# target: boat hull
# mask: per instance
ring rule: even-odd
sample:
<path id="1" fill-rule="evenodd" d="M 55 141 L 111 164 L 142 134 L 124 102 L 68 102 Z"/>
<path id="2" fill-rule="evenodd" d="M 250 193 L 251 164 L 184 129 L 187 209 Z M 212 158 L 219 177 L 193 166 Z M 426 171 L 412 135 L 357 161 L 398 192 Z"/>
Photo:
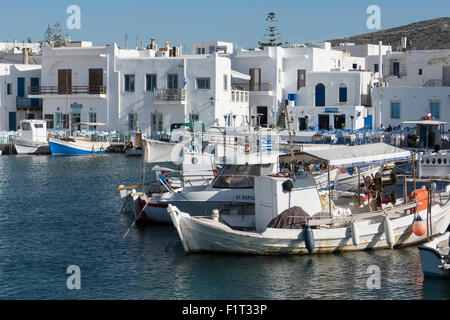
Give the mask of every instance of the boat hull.
<path id="1" fill-rule="evenodd" d="M 49 139 L 49 144 L 52 155 L 57 156 L 76 156 L 97 154 L 101 154 L 106 153 L 110 143 L 97 142 L 83 141 L 84 142 L 77 141 L 73 142 L 69 141 L 65 141 L 57 139 Z"/>
<path id="2" fill-rule="evenodd" d="M 180 211 L 175 207 L 169 206 L 169 212 L 179 235 L 184 248 L 187 253 L 200 252 L 213 252 L 268 255 L 275 254 L 310 254 L 305 243 L 303 230 L 277 229 L 268 228 L 264 233 L 236 231 L 219 222 L 206 218 L 195 218 L 186 213 Z M 392 247 L 384 229 L 384 222 L 372 223 L 362 221 L 359 226 L 359 242 L 356 246 L 353 241 L 351 227 L 336 228 L 312 229 L 316 247 L 311 253 L 326 253 L 346 251 L 357 251 L 371 249 L 384 249 Z M 391 220 L 392 230 L 395 247 L 405 246 L 424 242 L 427 238 L 426 234 L 420 237 L 416 236 L 412 231 L 411 225 L 413 221 L 414 215 L 409 215 Z M 432 226 L 434 234 L 444 233 L 450 222 L 450 207 L 445 207 L 432 215 Z M 426 220 L 426 211 L 420 215 Z"/>
<path id="3" fill-rule="evenodd" d="M 21 155 L 26 154 L 49 154 L 51 153 L 49 145 L 47 142 L 39 142 L 23 139 L 14 139 L 14 145 L 17 152 L 17 154 Z"/>

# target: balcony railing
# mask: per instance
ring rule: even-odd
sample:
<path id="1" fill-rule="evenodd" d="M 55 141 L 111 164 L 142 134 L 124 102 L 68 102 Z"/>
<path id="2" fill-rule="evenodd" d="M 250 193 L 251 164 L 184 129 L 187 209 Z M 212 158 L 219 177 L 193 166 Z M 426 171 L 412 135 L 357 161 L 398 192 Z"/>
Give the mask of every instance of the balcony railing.
<path id="1" fill-rule="evenodd" d="M 442 87 L 443 85 L 443 80 L 441 79 L 431 79 L 427 81 L 423 86 L 426 87 Z"/>
<path id="2" fill-rule="evenodd" d="M 32 98 L 16 97 L 16 108 L 42 108 L 42 99 L 40 98 Z"/>
<path id="3" fill-rule="evenodd" d="M 65 94 L 63 95 L 70 94 L 106 94 L 106 86 L 74 86 L 70 87 L 56 86 L 36 86 L 34 87 L 32 86 L 28 88 L 28 93 L 31 95 L 52 95 Z"/>
<path id="4" fill-rule="evenodd" d="M 233 83 L 232 85 L 232 89 L 234 90 L 247 91 L 254 91 L 252 92 L 259 91 L 272 91 L 272 84 L 270 83 Z"/>
<path id="5" fill-rule="evenodd" d="M 186 99 L 185 93 L 185 89 L 181 88 L 183 89 L 154 89 L 154 100 L 157 101 L 185 101 Z"/>

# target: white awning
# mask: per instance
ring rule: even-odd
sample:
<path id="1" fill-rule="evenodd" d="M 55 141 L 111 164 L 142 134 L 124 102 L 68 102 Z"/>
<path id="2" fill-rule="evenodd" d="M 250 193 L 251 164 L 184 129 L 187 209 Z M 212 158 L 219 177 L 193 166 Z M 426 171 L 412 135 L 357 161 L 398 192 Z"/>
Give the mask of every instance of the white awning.
<path id="1" fill-rule="evenodd" d="M 245 80 L 250 80 L 251 78 L 250 76 L 236 71 L 235 70 L 231 70 L 231 75 L 233 78 L 237 78 Z"/>
<path id="2" fill-rule="evenodd" d="M 409 151 L 383 143 L 378 143 L 374 144 L 370 144 L 358 146 L 346 146 L 329 149 L 315 150 L 308 150 L 303 153 L 319 159 L 324 160 L 333 168 L 342 167 L 347 167 L 359 165 L 365 165 L 395 161 L 407 160 L 412 158 L 412 153 Z"/>
<path id="3" fill-rule="evenodd" d="M 420 120 L 416 121 L 403 121 L 402 124 L 406 124 L 421 125 L 436 125 L 447 124 L 447 122 L 440 121 L 434 120 Z"/>

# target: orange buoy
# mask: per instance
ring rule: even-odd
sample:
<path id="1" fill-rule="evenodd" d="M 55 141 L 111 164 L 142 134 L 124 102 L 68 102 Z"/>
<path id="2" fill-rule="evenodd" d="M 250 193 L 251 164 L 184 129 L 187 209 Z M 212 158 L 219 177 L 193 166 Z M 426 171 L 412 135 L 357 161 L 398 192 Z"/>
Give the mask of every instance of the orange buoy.
<path id="1" fill-rule="evenodd" d="M 412 226 L 412 230 L 415 235 L 419 237 L 424 236 L 427 231 L 427 227 L 425 222 L 418 214 L 414 219 Z"/>

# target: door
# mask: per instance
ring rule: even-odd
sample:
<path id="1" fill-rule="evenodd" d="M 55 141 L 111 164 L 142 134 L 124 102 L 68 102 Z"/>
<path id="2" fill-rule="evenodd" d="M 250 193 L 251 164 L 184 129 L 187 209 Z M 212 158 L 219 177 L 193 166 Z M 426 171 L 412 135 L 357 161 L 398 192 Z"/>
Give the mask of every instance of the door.
<path id="1" fill-rule="evenodd" d="M 335 115 L 334 118 L 334 128 L 337 129 L 344 129 L 345 125 L 345 115 Z"/>
<path id="2" fill-rule="evenodd" d="M 450 66 L 443 66 L 443 86 L 450 86 Z"/>
<path id="3" fill-rule="evenodd" d="M 299 131 L 303 131 L 307 130 L 307 117 L 300 117 L 299 120 Z"/>
<path id="4" fill-rule="evenodd" d="M 400 72 L 399 73 L 400 69 L 400 63 L 398 62 L 393 62 L 393 75 L 397 75 L 398 76 Z"/>
<path id="5" fill-rule="evenodd" d="M 261 127 L 267 127 L 268 121 L 268 107 L 264 106 L 258 106 L 257 109 L 258 116 L 259 118 L 259 122 Z"/>
<path id="6" fill-rule="evenodd" d="M 306 86 L 306 70 L 305 70 L 299 69 L 301 70 L 297 70 L 297 90 L 299 90 L 301 88 Z"/>
<path id="7" fill-rule="evenodd" d="M 373 116 L 371 115 L 367 115 L 367 117 L 365 119 L 365 123 L 364 125 L 365 129 L 372 130 L 373 126 Z"/>
<path id="8" fill-rule="evenodd" d="M 322 114 L 318 116 L 319 124 L 319 130 L 329 130 L 330 126 L 329 115 L 325 114 Z"/>
<path id="9" fill-rule="evenodd" d="M 30 88 L 30 92 L 35 94 L 39 93 L 40 79 L 38 78 L 31 78 L 30 84 L 31 90 Z M 31 101 L 31 105 L 34 106 L 38 106 L 39 104 L 39 99 L 35 98 L 32 98 Z"/>
<path id="10" fill-rule="evenodd" d="M 89 69 L 89 94 L 100 94 L 101 92 L 101 88 L 103 85 L 103 69 Z"/>
<path id="11" fill-rule="evenodd" d="M 20 77 L 18 78 L 17 79 L 17 97 L 25 97 L 25 78 Z"/>
<path id="12" fill-rule="evenodd" d="M 319 107 L 320 106 L 325 106 L 325 86 L 321 83 L 320 83 L 316 85 L 315 92 L 315 106 Z"/>
<path id="13" fill-rule="evenodd" d="M 178 74 L 169 74 L 168 77 L 168 89 L 178 89 Z"/>
<path id="14" fill-rule="evenodd" d="M 9 131 L 16 131 L 17 127 L 16 126 L 16 112 L 9 112 Z"/>
<path id="15" fill-rule="evenodd" d="M 72 90 L 72 70 L 70 69 L 59 69 L 58 72 L 58 93 L 61 94 L 71 94 Z"/>

